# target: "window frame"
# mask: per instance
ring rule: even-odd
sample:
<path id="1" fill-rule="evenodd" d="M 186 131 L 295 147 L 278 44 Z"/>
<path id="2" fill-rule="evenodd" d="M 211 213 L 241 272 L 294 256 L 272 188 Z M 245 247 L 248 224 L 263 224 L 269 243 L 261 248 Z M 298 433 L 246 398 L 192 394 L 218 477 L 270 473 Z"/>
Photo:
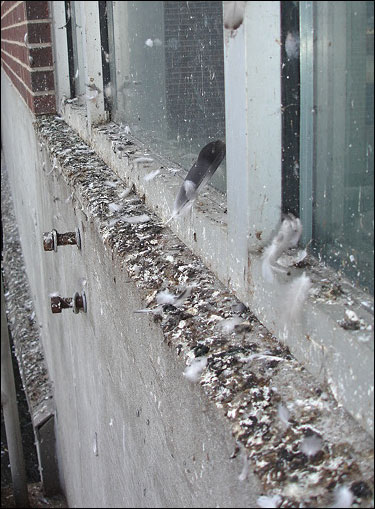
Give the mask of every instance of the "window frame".
<path id="1" fill-rule="evenodd" d="M 173 231 L 260 320 L 279 340 L 286 343 L 295 357 L 328 388 L 369 433 L 373 434 L 373 386 L 369 385 L 369 376 L 373 371 L 373 298 L 354 288 L 351 294 L 354 304 L 350 307 L 372 328 L 367 331 L 345 330 L 337 323 L 344 318 L 348 303 L 343 300 L 327 303 L 312 296 L 305 302 L 303 319 L 285 338 L 283 316 L 286 285 L 291 282 L 291 275 L 277 274 L 275 284 L 271 287 L 263 281 L 261 267 L 262 249 L 269 244 L 280 223 L 281 213 L 282 150 L 281 73 L 280 67 L 281 57 L 280 2 L 256 2 L 246 2 L 244 22 L 233 34 L 225 30 L 224 50 L 227 186 L 227 214 L 217 203 L 221 195 L 212 189 L 200 195 L 191 213 L 178 221 L 171 221 L 168 225 Z M 164 174 L 151 182 L 144 180 L 144 176 L 152 170 L 169 164 L 152 154 L 153 162 L 133 162 L 149 148 L 135 139 L 137 150 L 132 157 L 119 159 L 112 149 L 112 142 L 105 130 L 95 127 L 108 121 L 102 93 L 99 100 L 96 105 L 87 101 L 87 112 L 67 104 L 60 112 L 63 117 L 116 173 L 129 185 L 134 185 L 136 192 L 145 198 L 146 204 L 165 222 L 170 216 L 174 200 L 182 181 L 182 175 Z M 83 2 L 87 83 L 92 82 L 102 90 L 101 77 L 102 68 L 98 2 Z M 320 267 L 303 269 L 317 287 L 324 278 L 334 282 L 337 278 L 335 271 Z M 311 238 L 307 209 L 302 209 L 301 219 L 304 225 L 303 243 Z M 309 168 L 312 154 L 306 145 L 301 151 L 305 167 Z M 307 172 L 300 177 L 306 181 L 301 187 L 307 194 L 311 175 Z M 301 140 L 309 134 L 311 126 L 301 123 Z M 302 274 L 302 269 L 291 269 L 292 277 Z M 64 82 L 58 80 L 56 89 L 64 90 Z M 304 43 L 301 35 L 302 52 L 311 50 Z M 370 303 L 367 308 L 360 304 L 364 298 Z M 310 16 L 309 1 L 304 15 Z M 56 61 L 58 69 L 62 62 Z"/>

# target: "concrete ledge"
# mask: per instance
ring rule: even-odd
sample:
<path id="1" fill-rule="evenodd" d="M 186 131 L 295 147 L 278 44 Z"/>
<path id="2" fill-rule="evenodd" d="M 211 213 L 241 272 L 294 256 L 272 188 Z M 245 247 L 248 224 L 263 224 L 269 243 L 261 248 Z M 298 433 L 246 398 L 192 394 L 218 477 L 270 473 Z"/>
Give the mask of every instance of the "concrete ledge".
<path id="1" fill-rule="evenodd" d="M 55 410 L 51 383 L 45 362 L 43 349 L 40 340 L 40 335 L 28 280 L 26 274 L 9 185 L 7 173 L 2 160 L 1 177 L 1 195 L 4 244 L 2 267 L 4 274 L 5 285 L 7 289 L 5 295 L 8 324 L 10 328 L 24 388 L 32 421 L 37 448 L 39 467 L 44 493 L 48 495 L 54 495 L 61 492 L 59 477 L 56 461 L 56 439 L 53 425 L 48 425 L 48 433 L 44 424 L 47 420 L 53 424 Z"/>
<path id="2" fill-rule="evenodd" d="M 278 506 L 289 507 L 309 506 L 324 507 L 333 505 L 334 489 L 346 485 L 359 508 L 373 505 L 373 452 L 371 439 L 336 402 L 326 387 L 321 387 L 256 318 L 202 263 L 146 206 L 140 197 L 132 193 L 122 197 L 126 184 L 60 119 L 44 118 L 35 123 L 41 151 L 37 177 L 55 198 L 57 215 L 79 223 L 82 235 L 82 253 L 67 255 L 74 265 L 91 262 L 85 287 L 88 300 L 88 313 L 79 317 L 80 321 L 64 320 L 55 325 L 66 339 L 76 334 L 80 337 L 61 348 L 60 359 L 74 364 L 71 375 L 76 402 L 85 407 L 85 417 L 95 407 L 97 427 L 87 439 L 95 455 L 86 464 L 92 479 L 97 456 L 109 468 L 130 472 L 157 462 L 152 479 L 143 490 L 145 505 L 154 506 L 157 500 L 165 507 L 176 506 L 208 507 L 216 504 L 230 507 L 255 505 L 259 495 L 279 496 Z M 109 402 L 118 401 L 125 405 L 127 420 L 122 429 L 122 452 L 106 448 L 111 436 L 103 421 L 114 411 Z M 176 295 L 187 287 L 191 287 L 191 294 L 178 306 L 157 304 L 157 295 L 165 289 Z M 207 362 L 195 386 L 183 374 L 186 366 L 203 359 Z M 130 503 L 142 504 L 138 486 L 144 482 L 135 478 L 126 483 Z M 103 486 L 95 486 L 96 493 L 83 502 L 107 503 L 115 495 L 102 492 Z M 146 451 L 132 450 L 126 439 L 129 430 L 139 447 L 142 436 L 152 446 Z M 73 425 L 60 417 L 58 406 L 57 421 L 66 444 Z M 76 504 L 79 490 L 72 479 L 66 479 L 67 495 Z M 120 217 L 149 215 L 150 221 L 129 224 Z M 96 366 L 102 381 L 107 371 L 106 383 L 99 386 L 91 367 Z M 103 343 L 103 320 L 114 325 Z M 104 408 L 93 404 L 96 385 Z M 81 469 L 81 491 L 91 482 Z M 63 279 L 57 260 L 51 263 L 57 276 Z M 121 444 L 121 427 L 111 439 Z M 127 382 L 125 399 L 120 395 L 124 377 Z M 179 490 L 178 495 L 167 485 L 167 477 Z M 77 462 L 87 454 L 83 444 Z M 85 389 L 79 388 L 79 369 Z M 122 467 L 122 454 L 126 452 L 126 466 Z M 147 308 L 149 312 L 133 313 L 140 308 Z M 85 343 L 88 335 L 96 344 Z M 64 450 L 65 457 L 77 454 Z M 60 349 L 59 345 L 50 344 L 49 348 Z M 128 374 L 123 372 L 125 358 Z M 113 204 L 123 208 L 118 212 Z M 116 418 L 108 425 L 115 426 Z"/>
<path id="3" fill-rule="evenodd" d="M 172 221 L 169 225 L 183 243 L 202 259 L 205 264 L 227 288 L 231 289 L 237 297 L 249 307 L 275 337 L 285 342 L 295 357 L 322 383 L 327 384 L 338 402 L 344 406 L 364 429 L 373 436 L 374 430 L 374 386 L 372 379 L 374 368 L 374 305 L 372 296 L 354 287 L 340 274 L 321 263 L 313 256 L 307 256 L 300 268 L 290 267 L 287 274 L 276 274 L 274 282 L 270 284 L 263 279 L 261 267 L 263 247 L 269 244 L 268 232 L 259 231 L 259 239 L 250 246 L 250 239 L 243 254 L 231 237 L 234 224 L 228 225 L 228 216 L 225 212 L 225 197 L 211 188 L 208 193 L 201 193 L 191 213 L 177 221 Z M 115 173 L 123 181 L 134 188 L 138 195 L 143 197 L 147 206 L 164 221 L 169 218 L 178 188 L 181 184 L 185 172 L 181 169 L 174 174 L 168 161 L 153 152 L 143 143 L 124 132 L 124 128 L 113 123 L 95 126 L 89 130 L 84 108 L 66 104 L 63 113 L 67 121 Z M 285 296 L 289 291 L 291 281 L 304 272 L 311 279 L 312 287 L 299 318 L 285 335 L 285 317 L 288 313 Z M 357 328 L 346 327 L 346 312 L 352 313 L 358 317 Z M 161 172 L 154 180 L 147 181 L 143 178 L 154 169 Z M 248 234 L 246 229 L 237 235 L 242 238 Z M 242 255 L 246 260 L 242 266 Z M 116 149 L 122 145 L 123 151 Z"/>

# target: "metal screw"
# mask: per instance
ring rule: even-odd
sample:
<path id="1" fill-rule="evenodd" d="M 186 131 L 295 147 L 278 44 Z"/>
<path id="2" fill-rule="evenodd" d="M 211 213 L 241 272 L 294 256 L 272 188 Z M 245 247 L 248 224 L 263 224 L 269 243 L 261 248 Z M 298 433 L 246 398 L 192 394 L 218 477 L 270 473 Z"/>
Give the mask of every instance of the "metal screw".
<path id="1" fill-rule="evenodd" d="M 72 308 L 73 312 L 77 314 L 81 311 L 87 313 L 87 305 L 86 296 L 83 290 L 81 296 L 77 291 L 72 298 L 65 298 L 58 296 L 51 297 L 51 309 L 52 313 L 61 313 L 63 309 Z"/>
<path id="2" fill-rule="evenodd" d="M 77 228 L 75 232 L 69 232 L 60 234 L 54 229 L 50 232 L 43 233 L 43 246 L 45 251 L 53 251 L 57 252 L 57 246 L 62 245 L 77 245 L 78 249 L 81 249 L 81 241 L 79 229 Z"/>

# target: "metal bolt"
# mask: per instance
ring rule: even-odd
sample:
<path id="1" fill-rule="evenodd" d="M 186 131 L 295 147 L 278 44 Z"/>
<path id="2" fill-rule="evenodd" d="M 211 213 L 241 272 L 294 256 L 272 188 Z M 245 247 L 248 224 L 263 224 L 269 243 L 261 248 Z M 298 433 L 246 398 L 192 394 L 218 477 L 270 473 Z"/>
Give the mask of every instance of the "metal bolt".
<path id="1" fill-rule="evenodd" d="M 76 315 L 81 311 L 87 313 L 87 305 L 86 296 L 83 290 L 81 296 L 77 291 L 72 298 L 65 298 L 58 296 L 51 297 L 51 307 L 52 313 L 61 313 L 63 309 L 71 308 Z"/>
<path id="2" fill-rule="evenodd" d="M 78 249 L 81 249 L 81 241 L 79 229 L 77 228 L 75 232 L 68 232 L 60 234 L 54 229 L 50 232 L 45 232 L 43 235 L 43 246 L 45 251 L 53 251 L 57 252 L 57 246 L 62 245 L 77 245 Z"/>

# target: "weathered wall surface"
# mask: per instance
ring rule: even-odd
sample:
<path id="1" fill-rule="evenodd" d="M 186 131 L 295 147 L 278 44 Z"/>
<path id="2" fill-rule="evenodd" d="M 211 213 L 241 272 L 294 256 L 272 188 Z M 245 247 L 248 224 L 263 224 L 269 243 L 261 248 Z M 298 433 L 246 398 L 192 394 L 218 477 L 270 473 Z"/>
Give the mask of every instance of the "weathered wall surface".
<path id="1" fill-rule="evenodd" d="M 333 505 L 333 489 L 344 484 L 361 507 L 371 507 L 373 467 L 370 438 L 335 402 L 245 308 L 230 294 L 186 247 L 145 208 L 143 201 L 132 192 L 125 197 L 126 186 L 64 122 L 53 118 L 38 120 L 36 137 L 31 118 L 5 76 L 2 83 L 8 98 L 2 109 L 2 135 L 25 259 L 46 359 L 54 390 L 57 448 L 61 481 L 70 507 L 256 507 L 258 495 L 278 496 L 277 503 L 323 507 Z M 42 251 L 42 233 L 55 228 L 60 234 L 79 227 L 83 246 L 60 246 L 56 253 Z M 84 290 L 87 297 L 87 313 L 73 314 L 70 308 L 54 316 L 50 309 L 50 292 L 66 298 Z M 176 295 L 189 285 L 192 293 L 179 305 L 157 305 L 156 294 L 165 289 Z M 190 383 L 183 374 L 186 364 L 205 357 L 207 364 L 198 383 Z M 148 214 L 151 220 L 133 224 L 119 218 Z M 306 450 L 306 439 L 313 435 L 317 449 L 312 455 Z M 134 313 L 146 306 L 154 312 Z M 110 204 L 122 205 L 119 212 Z"/>
<path id="2" fill-rule="evenodd" d="M 3 123 L 2 136 L 23 249 L 38 322 L 42 325 L 41 336 L 49 372 L 54 388 L 58 456 L 62 483 L 71 506 L 86 507 L 101 507 L 210 506 L 215 499 L 217 504 L 240 505 L 246 500 L 253 506 L 260 491 L 257 480 L 245 485 L 237 479 L 242 467 L 242 458 L 230 459 L 235 445 L 229 428 L 210 402 L 203 399 L 199 387 L 190 384 L 181 376 L 186 364 L 175 357 L 165 343 L 159 327 L 143 315 L 134 314 L 134 310 L 144 307 L 140 293 L 98 238 L 97 228 L 80 209 L 80 204 L 70 198 L 72 190 L 60 178 L 50 174 L 53 163 L 39 147 L 32 124 L 33 119 L 5 77 L 2 86 L 12 100 L 3 104 Z M 70 296 L 83 288 L 87 291 L 88 313 L 75 315 L 68 309 L 60 315 L 51 315 L 49 294 L 58 291 L 61 296 Z M 78 226 L 81 232 L 82 250 L 69 246 L 59 247 L 57 253 L 44 253 L 42 247 L 42 233 L 54 227 L 60 232 L 73 230 Z"/>

